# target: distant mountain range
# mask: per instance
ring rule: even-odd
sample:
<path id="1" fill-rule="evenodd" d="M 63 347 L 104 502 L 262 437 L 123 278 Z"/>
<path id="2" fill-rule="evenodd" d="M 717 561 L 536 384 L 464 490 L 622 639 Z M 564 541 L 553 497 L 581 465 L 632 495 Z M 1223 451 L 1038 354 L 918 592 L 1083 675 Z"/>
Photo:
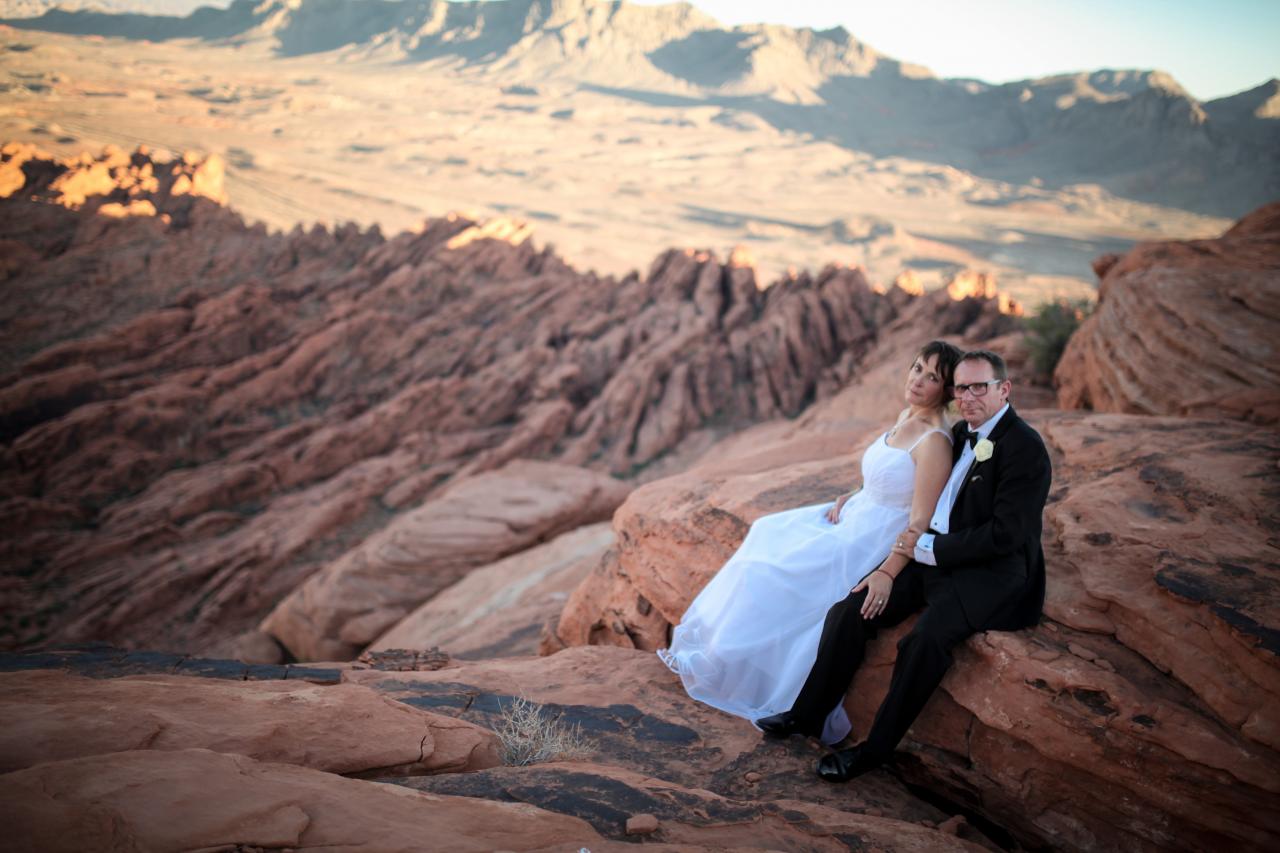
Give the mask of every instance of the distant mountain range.
<path id="1" fill-rule="evenodd" d="M 68 11 L 90 11 L 114 13 L 142 13 L 146 14 L 184 16 L 202 6 L 227 5 L 196 0 L 0 0 L 0 18 L 18 18 L 37 17 L 53 9 Z"/>
<path id="2" fill-rule="evenodd" d="M 463 3 L 434 0 L 237 0 L 225 9 L 205 7 L 176 18 L 195 4 L 187 0 L 105 0 L 106 11 L 68 10 L 37 0 L 0 0 L 0 11 L 14 27 L 64 33 L 154 40 L 189 39 L 260 47 L 279 57 L 334 53 L 347 61 L 404 61 L 526 85 L 559 80 L 622 98 L 671 106 L 716 105 L 754 113 L 775 126 L 869 153 L 945 163 L 989 178 L 1051 186 L 1095 182 L 1122 196 L 1223 216 L 1236 216 L 1280 195 L 1280 84 L 1275 78 L 1250 91 L 1201 103 L 1162 71 L 1100 70 L 994 85 L 975 80 L 939 79 L 926 68 L 885 57 L 840 28 L 821 30 L 759 24 L 727 29 L 689 4 L 642 6 L 597 0 L 503 0 Z"/>

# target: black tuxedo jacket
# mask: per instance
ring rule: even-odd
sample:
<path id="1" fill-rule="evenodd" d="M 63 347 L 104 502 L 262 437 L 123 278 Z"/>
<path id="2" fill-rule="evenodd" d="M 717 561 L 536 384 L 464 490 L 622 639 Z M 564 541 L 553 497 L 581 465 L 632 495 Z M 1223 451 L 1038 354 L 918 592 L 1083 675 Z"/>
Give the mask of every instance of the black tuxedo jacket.
<path id="1" fill-rule="evenodd" d="M 1045 594 L 1045 570 L 1041 543 L 1042 517 L 1051 482 L 1050 460 L 1040 435 L 1010 408 L 988 436 L 994 447 L 990 459 L 974 463 L 967 473 L 950 515 L 949 533 L 935 535 L 934 553 L 938 568 L 946 573 L 957 593 L 967 621 L 976 630 L 1016 630 L 1039 622 Z M 954 427 L 953 466 L 967 441 L 967 425 L 963 420 Z"/>

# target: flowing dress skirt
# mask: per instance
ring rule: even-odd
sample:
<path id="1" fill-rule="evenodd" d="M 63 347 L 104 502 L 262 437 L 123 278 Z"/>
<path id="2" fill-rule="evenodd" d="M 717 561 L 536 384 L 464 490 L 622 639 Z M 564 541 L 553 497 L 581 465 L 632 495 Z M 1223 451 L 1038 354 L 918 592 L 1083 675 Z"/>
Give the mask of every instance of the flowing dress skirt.
<path id="1" fill-rule="evenodd" d="M 752 720 L 790 710 L 814 663 L 826 612 L 888 556 L 895 536 L 907 526 L 908 506 L 890 506 L 875 502 L 865 490 L 847 500 L 836 525 L 824 518 L 832 503 L 803 507 L 762 517 L 754 523 L 739 549 L 699 594 L 674 630 L 670 648 L 658 652 L 666 664 L 679 675 L 690 697 L 734 715 Z M 828 719 L 823 741 L 836 742 L 849 732 L 849 723 L 839 705 Z"/>

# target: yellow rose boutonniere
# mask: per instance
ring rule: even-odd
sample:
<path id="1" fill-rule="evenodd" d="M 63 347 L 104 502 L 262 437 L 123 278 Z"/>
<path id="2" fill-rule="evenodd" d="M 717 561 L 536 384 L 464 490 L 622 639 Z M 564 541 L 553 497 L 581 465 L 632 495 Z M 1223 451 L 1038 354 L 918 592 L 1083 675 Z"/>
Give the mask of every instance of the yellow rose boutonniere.
<path id="1" fill-rule="evenodd" d="M 984 462 L 990 458 L 994 449 L 994 443 L 985 438 L 978 441 L 974 448 L 976 460 L 979 462 Z"/>

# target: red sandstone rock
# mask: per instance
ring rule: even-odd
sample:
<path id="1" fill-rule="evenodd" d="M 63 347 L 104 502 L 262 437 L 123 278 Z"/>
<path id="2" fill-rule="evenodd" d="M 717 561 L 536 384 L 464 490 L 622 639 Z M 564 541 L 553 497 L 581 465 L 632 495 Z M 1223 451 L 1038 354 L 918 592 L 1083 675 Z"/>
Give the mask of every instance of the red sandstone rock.
<path id="1" fill-rule="evenodd" d="M 751 724 L 690 700 L 655 654 L 610 647 L 574 647 L 548 657 L 471 661 L 436 672 L 393 672 L 351 669 L 343 671 L 343 682 L 367 685 L 395 697 L 494 729 L 500 725 L 504 710 L 517 696 L 539 704 L 550 720 L 564 727 L 580 726 L 592 745 L 588 763 L 564 762 L 554 776 L 565 780 L 543 787 L 540 765 L 457 775 L 457 783 L 425 783 L 416 778 L 409 783 L 422 790 L 504 797 L 519 789 L 517 799 L 589 818 L 593 813 L 608 816 L 596 830 L 621 836 L 625 817 L 636 812 L 652 812 L 664 821 L 663 840 L 676 840 L 674 821 L 699 825 L 698 812 L 715 814 L 722 798 L 733 800 L 751 826 L 779 800 L 809 803 L 831 811 L 798 836 L 784 831 L 778 838 L 823 835 L 831 812 L 859 811 L 872 806 L 895 819 L 876 830 L 881 842 L 902 823 L 945 819 L 948 815 L 914 797 L 887 772 L 872 773 L 847 786 L 834 786 L 819 780 L 812 768 L 821 753 L 800 740 L 784 743 L 763 739 Z M 638 804 L 609 779 L 635 785 L 639 775 L 649 779 L 638 787 L 654 789 Z M 733 838 L 721 829 L 720 840 L 707 841 L 691 834 L 688 841 L 718 847 Z M 573 797 L 595 801 L 595 808 L 573 806 Z M 744 777 L 753 771 L 761 777 L 754 785 Z M 856 821 L 860 816 L 845 814 L 840 819 Z M 560 805 L 554 805 L 561 790 L 566 794 Z"/>
<path id="2" fill-rule="evenodd" d="M 238 635 L 226 644 L 231 658 L 235 660 L 253 664 L 280 664 L 285 662 L 287 657 L 286 652 L 273 637 L 259 630 L 251 630 Z"/>
<path id="3" fill-rule="evenodd" d="M 626 487 L 612 478 L 571 466 L 523 461 L 460 481 L 439 497 L 402 516 L 308 580 L 278 605 L 261 627 L 275 637 L 300 660 L 348 660 L 423 603 L 477 567 L 522 550 L 578 526 L 608 517 L 626 494 Z"/>
<path id="4" fill-rule="evenodd" d="M 126 202 L 134 195 L 198 195 L 224 204 L 226 200 L 223 184 L 224 166 L 219 156 L 193 153 L 177 161 L 154 160 L 143 145 L 131 155 L 114 145 L 106 145 L 97 157 L 83 155 L 56 161 L 34 145 L 10 142 L 0 148 L 0 197 L 12 197 L 21 192 L 25 198 L 37 198 L 70 208 Z"/>
<path id="5" fill-rule="evenodd" d="M 51 671 L 0 673 L 0 773 L 48 762 L 140 749 L 156 750 L 209 749 L 344 774 L 437 773 L 480 769 L 500 764 L 497 737 L 491 732 L 465 722 L 416 709 L 355 685 L 318 685 L 300 681 L 238 681 L 179 676 L 136 676 L 97 679 Z"/>
<path id="6" fill-rule="evenodd" d="M 915 352 L 932 337 L 948 338 L 964 349 L 986 344 L 992 334 L 1005 333 L 995 345 L 1008 351 L 1017 348 L 1008 329 L 1009 316 L 999 312 L 989 295 L 973 296 L 974 287 L 990 288 L 990 281 L 974 278 L 915 301 L 885 331 L 875 347 L 862 358 L 858 377 L 792 421 L 767 422 L 733 435 L 704 454 L 695 468 L 633 492 L 615 516 L 615 529 L 620 533 L 617 554 L 605 558 L 570 598 L 558 624 L 546 634 L 541 649 L 548 654 L 566 645 L 604 644 L 652 650 L 666 646 L 668 626 L 679 618 L 692 597 L 688 591 L 700 589 L 732 552 L 752 521 L 761 514 L 831 499 L 857 485 L 860 453 L 879 430 L 891 425 L 903 407 L 902 392 L 905 373 Z M 1011 399 L 1019 407 L 1023 398 L 1043 399 L 1042 392 L 1017 390 Z"/>
<path id="7" fill-rule="evenodd" d="M 504 657 L 536 653 L 542 627 L 550 620 L 558 618 L 565 601 L 614 541 L 610 523 L 600 522 L 565 533 L 544 544 L 524 550 L 495 563 L 476 569 L 417 609 L 372 643 L 372 650 L 442 648 L 457 658 Z"/>
<path id="8" fill-rule="evenodd" d="M 1072 337 L 1055 372 L 1061 406 L 1111 412 L 1234 417 L 1271 425 L 1280 424 L 1280 355 L 1275 332 L 1280 326 L 1280 202 L 1256 210 L 1216 240 L 1141 244 L 1122 258 L 1107 257 L 1094 266 L 1100 277 L 1098 308 Z"/>
<path id="9" fill-rule="evenodd" d="M 571 849 L 616 850 L 583 821 L 526 805 L 420 793 L 403 787 L 345 778 L 316 770 L 196 749 L 173 751 L 133 751 L 46 763 L 0 776 L 0 796 L 6 804 L 6 843 L 19 850 L 66 851 L 133 849 L 151 850 L 324 848 L 339 850 L 419 851 L 433 848 L 480 853 L 501 849 L 520 851 Z"/>
<path id="10" fill-rule="evenodd" d="M 733 552 L 755 518 L 769 512 L 820 502 L 847 491 L 858 481 L 852 455 L 846 459 L 787 464 L 736 477 L 716 476 L 701 468 L 635 490 L 613 517 L 619 541 L 616 562 L 607 560 L 571 595 L 556 631 L 566 645 L 603 644 L 654 650 L 666 646 L 669 625 L 677 621 L 692 599 Z"/>
<path id="11" fill-rule="evenodd" d="M 576 273 L 529 241 L 526 227 L 505 220 L 481 225 L 454 216 L 389 239 L 348 226 L 269 235 L 207 198 L 173 192 L 172 181 L 216 179 L 217 166 L 189 156 L 167 168 L 145 152 L 111 151 L 65 163 L 13 146 L 2 156 L 25 184 L 0 204 L 0 225 L 22 262 L 8 269 L 0 351 L 1 523 L 19 531 L 6 545 L 6 572 L 18 573 L 0 627 L 0 644 L 8 647 L 89 639 L 227 655 L 289 591 L 391 521 L 459 480 L 532 456 L 645 479 L 686 464 L 713 435 L 778 415 L 791 416 L 848 382 L 882 330 L 914 302 L 903 290 L 878 294 L 857 270 L 832 267 L 760 290 L 750 267 L 693 251 L 664 252 L 646 275 L 614 280 Z M 73 210 L 53 186 L 64 175 L 104 171 L 115 187 Z M 988 297 L 953 302 L 943 293 L 955 331 L 1003 321 Z M 139 205 L 153 204 L 157 216 L 98 217 L 99 204 Z"/>
<path id="12" fill-rule="evenodd" d="M 1271 631 L 1280 621 L 1277 566 L 1260 549 L 1277 514 L 1272 485 L 1280 475 L 1273 462 L 1280 445 L 1275 431 L 1219 421 L 1189 421 L 1172 418 L 1107 417 L 1059 418 L 1045 421 L 1041 431 L 1060 452 L 1068 491 L 1046 514 L 1063 552 L 1050 611 L 1056 621 L 1084 631 L 1102 631 L 1188 686 L 1230 728 L 1259 745 L 1280 751 L 1280 687 L 1276 657 L 1280 650 Z M 1107 644 L 1088 643 L 1088 653 L 1113 661 Z"/>
<path id="13" fill-rule="evenodd" d="M 625 831 L 627 835 L 649 835 L 658 831 L 660 825 L 656 816 L 647 813 L 643 814 L 634 815 L 628 818 L 625 825 Z"/>
<path id="14" fill-rule="evenodd" d="M 669 622 L 639 590 L 634 587 L 619 566 L 617 550 L 610 550 L 600 557 L 570 596 L 558 618 L 547 625 L 539 644 L 539 655 L 552 654 L 569 646 L 588 645 L 604 645 L 653 651 L 664 646 Z"/>
<path id="15" fill-rule="evenodd" d="M 1280 707 L 1280 672 L 1274 638 L 1280 615 L 1276 563 L 1259 550 L 1277 523 L 1273 495 L 1280 480 L 1274 461 L 1280 446 L 1274 431 L 1233 422 L 1031 412 L 1055 459 L 1055 487 L 1046 515 L 1045 545 L 1049 563 L 1048 622 L 1031 632 L 981 634 L 959 650 L 957 663 L 906 741 L 906 775 L 982 812 L 1029 842 L 1079 849 L 1193 849 L 1222 846 L 1264 850 L 1280 828 L 1266 803 L 1280 793 L 1275 707 Z M 853 455 L 799 463 L 807 425 L 818 440 L 839 424 L 827 405 L 778 444 L 744 456 L 739 474 L 728 458 L 634 491 L 614 518 L 619 542 L 616 564 L 591 576 L 570 600 L 558 628 L 563 641 L 632 645 L 645 650 L 665 643 L 667 628 L 743 537 L 750 521 L 762 513 L 822 499 L 847 488 L 854 478 Z M 906 625 L 876 642 L 847 702 L 857 733 L 865 730 L 887 685 L 896 642 Z M 653 605 L 649 616 L 636 618 L 641 599 Z"/>

